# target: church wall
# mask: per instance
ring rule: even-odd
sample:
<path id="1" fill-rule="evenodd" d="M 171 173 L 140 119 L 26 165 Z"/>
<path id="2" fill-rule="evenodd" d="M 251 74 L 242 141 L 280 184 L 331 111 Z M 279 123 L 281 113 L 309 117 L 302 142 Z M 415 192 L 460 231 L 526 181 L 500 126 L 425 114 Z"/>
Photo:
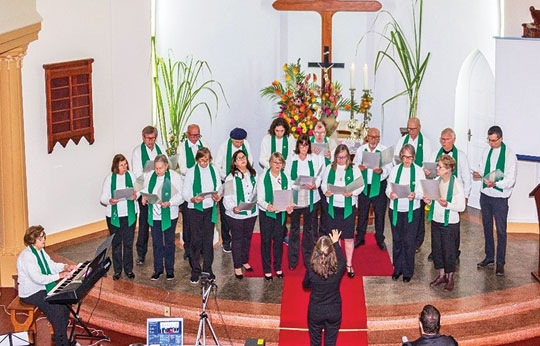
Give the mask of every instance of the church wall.
<path id="1" fill-rule="evenodd" d="M 149 5 L 144 2 L 98 0 L 94 1 L 72 0 L 54 1 L 38 0 L 36 4 L 38 12 L 43 18 L 39 40 L 29 46 L 23 69 L 23 101 L 25 126 L 29 219 L 29 224 L 42 224 L 50 234 L 91 224 L 102 229 L 103 224 L 95 222 L 104 219 L 105 209 L 99 203 L 103 180 L 110 170 L 112 156 L 120 152 L 130 159 L 132 148 L 140 142 L 140 129 L 150 121 L 149 46 Z M 51 154 L 47 154 L 47 136 L 43 64 L 89 58 L 95 58 L 93 66 L 93 93 L 95 142 L 91 146 L 83 137 L 77 146 L 70 140 L 65 149 L 58 143 Z"/>
<path id="2" fill-rule="evenodd" d="M 20 28 L 39 22 L 41 19 L 36 10 L 35 0 L 19 0 L 15 1 L 11 0 L 0 0 L 0 8 L 2 9 L 0 12 L 0 34 L 6 33 L 14 30 Z"/>

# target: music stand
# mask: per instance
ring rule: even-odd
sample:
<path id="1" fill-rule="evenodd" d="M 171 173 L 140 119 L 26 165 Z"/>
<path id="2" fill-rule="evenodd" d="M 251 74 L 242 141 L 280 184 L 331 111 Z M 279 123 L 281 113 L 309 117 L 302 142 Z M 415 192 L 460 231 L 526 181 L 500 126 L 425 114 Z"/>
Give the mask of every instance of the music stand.
<path id="1" fill-rule="evenodd" d="M 28 332 L 18 332 L 14 333 L 8 333 L 4 335 L 0 335 L 0 346 L 26 346 L 30 345 L 29 341 L 28 340 Z M 23 335 L 26 334 L 26 340 Z M 19 336 L 19 334 L 24 334 L 21 336 Z"/>

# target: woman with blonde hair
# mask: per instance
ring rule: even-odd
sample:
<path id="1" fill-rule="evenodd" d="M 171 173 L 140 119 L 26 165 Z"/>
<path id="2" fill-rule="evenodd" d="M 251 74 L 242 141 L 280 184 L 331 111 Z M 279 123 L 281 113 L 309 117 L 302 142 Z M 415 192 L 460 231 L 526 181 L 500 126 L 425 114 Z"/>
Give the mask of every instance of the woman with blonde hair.
<path id="1" fill-rule="evenodd" d="M 335 228 L 329 236 L 321 236 L 318 240 L 313 251 L 303 282 L 303 287 L 311 290 L 310 299 L 308 309 L 308 323 L 311 345 L 321 345 L 323 329 L 324 331 L 324 346 L 335 345 L 342 318 L 342 302 L 340 292 L 340 287 L 341 280 L 345 271 L 346 262 L 339 243 L 341 232 Z"/>

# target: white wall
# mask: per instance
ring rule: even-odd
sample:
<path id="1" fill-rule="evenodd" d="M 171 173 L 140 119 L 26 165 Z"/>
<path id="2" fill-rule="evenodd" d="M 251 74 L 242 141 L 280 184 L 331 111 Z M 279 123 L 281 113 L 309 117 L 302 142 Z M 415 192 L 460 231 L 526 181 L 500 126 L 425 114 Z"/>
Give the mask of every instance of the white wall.
<path id="1" fill-rule="evenodd" d="M 23 99 L 26 147 L 29 215 L 29 224 L 42 224 L 50 234 L 104 219 L 105 208 L 98 204 L 104 177 L 110 170 L 111 160 L 115 153 L 122 152 L 130 159 L 132 149 L 140 140 L 140 129 L 150 121 L 150 90 L 148 69 L 149 47 L 149 5 L 144 2 L 98 0 L 94 1 L 76 0 L 37 0 L 37 9 L 43 20 L 39 40 L 30 44 L 23 66 Z M 77 146 L 71 140 L 65 149 L 58 143 L 51 154 L 47 154 L 46 118 L 43 64 L 80 59 L 94 57 L 93 72 L 93 90 L 95 141 L 91 146 L 83 137 Z"/>
<path id="2" fill-rule="evenodd" d="M 4 33 L 12 31 L 15 29 L 24 27 L 41 21 L 41 17 L 36 11 L 36 0 L 19 0 L 15 1 L 11 0 L 0 0 L 0 22 L 0 33 Z"/>
<path id="3" fill-rule="evenodd" d="M 535 9 L 540 9 L 540 0 L 498 0 L 503 2 L 503 6 L 505 14 L 502 36 L 509 37 L 521 37 L 523 33 L 522 23 L 532 23 L 533 20 L 530 14 L 529 7 L 534 5 Z"/>

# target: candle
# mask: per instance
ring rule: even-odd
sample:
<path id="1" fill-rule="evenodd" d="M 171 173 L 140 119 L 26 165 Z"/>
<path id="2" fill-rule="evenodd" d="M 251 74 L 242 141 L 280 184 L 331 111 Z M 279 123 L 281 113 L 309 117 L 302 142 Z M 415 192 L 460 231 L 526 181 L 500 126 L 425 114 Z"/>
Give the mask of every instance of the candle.
<path id="1" fill-rule="evenodd" d="M 354 63 L 351 63 L 350 68 L 350 89 L 354 89 L 354 81 L 355 67 Z"/>
<path id="2" fill-rule="evenodd" d="M 363 68 L 363 88 L 364 90 L 368 90 L 369 89 L 368 84 L 368 67 L 366 63 Z"/>

